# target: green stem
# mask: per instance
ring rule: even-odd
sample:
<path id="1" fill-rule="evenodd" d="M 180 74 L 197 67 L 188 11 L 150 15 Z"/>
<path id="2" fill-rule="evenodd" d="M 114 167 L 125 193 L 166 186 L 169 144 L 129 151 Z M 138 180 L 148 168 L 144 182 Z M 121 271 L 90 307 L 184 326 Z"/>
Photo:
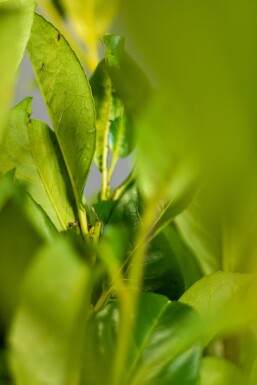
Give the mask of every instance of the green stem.
<path id="1" fill-rule="evenodd" d="M 156 212 L 156 208 L 153 201 L 144 214 L 139 232 L 137 237 L 136 244 L 139 245 L 132 256 L 128 273 L 128 284 L 127 288 L 128 292 L 126 303 L 121 302 L 121 320 L 116 357 L 114 368 L 112 385 L 118 385 L 122 383 L 122 378 L 124 374 L 124 368 L 125 368 L 128 355 L 129 343 L 130 340 L 134 322 L 134 315 L 136 312 L 143 276 L 144 266 L 144 259 L 148 235 L 154 221 Z"/>
<path id="2" fill-rule="evenodd" d="M 112 198 L 112 200 L 118 200 L 120 197 L 122 195 L 129 185 L 133 183 L 135 179 L 135 169 L 133 169 L 131 173 L 128 177 L 114 192 Z"/>

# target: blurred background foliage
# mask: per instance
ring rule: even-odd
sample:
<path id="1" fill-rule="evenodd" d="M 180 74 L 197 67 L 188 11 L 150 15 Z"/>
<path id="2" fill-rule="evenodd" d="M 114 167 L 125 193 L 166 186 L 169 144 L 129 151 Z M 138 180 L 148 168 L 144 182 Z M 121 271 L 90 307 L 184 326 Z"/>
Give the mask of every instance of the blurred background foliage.
<path id="1" fill-rule="evenodd" d="M 0 1 L 0 144 L 0 232 L 1 236 L 0 301 L 1 356 L 0 383 L 6 385 L 10 381 L 6 361 L 17 384 L 104 384 L 120 385 L 121 378 L 128 385 L 151 384 L 215 385 L 256 384 L 256 352 L 256 278 L 257 188 L 256 83 L 257 3 L 253 0 L 162 0 L 158 1 L 112 0 L 38 0 L 38 8 L 66 38 L 81 61 L 89 77 L 96 108 L 96 149 L 94 160 L 102 175 L 101 193 L 92 199 L 93 209 L 86 207 L 93 243 L 82 240 L 73 212 L 69 227 L 56 225 L 50 205 L 42 211 L 42 196 L 33 194 L 35 181 L 27 171 L 27 163 L 32 161 L 26 130 L 28 124 L 39 128 L 42 124 L 30 121 L 31 107 L 29 98 L 8 113 L 14 94 L 16 74 L 30 35 L 35 4 L 29 0 Z M 117 160 L 132 153 L 133 160 L 132 174 L 113 192 L 110 183 Z M 57 175 L 61 178 L 55 198 L 69 193 L 60 187 L 67 177 L 58 160 Z M 30 42 L 29 50 L 33 66 L 39 71 L 35 50 Z M 14 144 L 22 154 L 15 158 L 6 150 Z M 17 123 L 16 114 L 22 114 L 24 133 Z M 51 143 L 57 155 L 58 146 L 53 139 Z M 98 225 L 101 238 L 95 237 Z"/>

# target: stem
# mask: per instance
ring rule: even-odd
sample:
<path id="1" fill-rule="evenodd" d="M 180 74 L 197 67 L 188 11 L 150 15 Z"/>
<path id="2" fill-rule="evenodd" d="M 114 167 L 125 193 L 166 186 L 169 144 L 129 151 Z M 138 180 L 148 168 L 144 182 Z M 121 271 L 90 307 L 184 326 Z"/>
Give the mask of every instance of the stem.
<path id="1" fill-rule="evenodd" d="M 142 219 L 142 224 L 138 234 L 136 244 L 140 245 L 135 250 L 133 255 L 128 273 L 128 283 L 127 287 L 128 293 L 126 297 L 126 302 L 121 302 L 121 324 L 119 334 L 117 350 L 113 375 L 112 385 L 117 385 L 121 384 L 128 355 L 129 343 L 134 322 L 134 314 L 136 314 L 136 308 L 137 308 L 141 285 L 143 277 L 144 265 L 144 259 L 148 235 L 154 221 L 156 210 L 154 202 L 152 202 L 148 207 Z"/>
<path id="2" fill-rule="evenodd" d="M 81 232 L 84 238 L 88 238 L 89 234 L 88 229 L 88 225 L 87 221 L 86 212 L 84 209 L 80 208 L 79 207 L 78 211 L 80 226 Z"/>
<path id="3" fill-rule="evenodd" d="M 131 173 L 123 183 L 117 188 L 116 189 L 113 194 L 112 199 L 113 200 L 118 200 L 120 197 L 122 195 L 129 185 L 133 183 L 135 179 L 135 169 L 133 169 Z"/>

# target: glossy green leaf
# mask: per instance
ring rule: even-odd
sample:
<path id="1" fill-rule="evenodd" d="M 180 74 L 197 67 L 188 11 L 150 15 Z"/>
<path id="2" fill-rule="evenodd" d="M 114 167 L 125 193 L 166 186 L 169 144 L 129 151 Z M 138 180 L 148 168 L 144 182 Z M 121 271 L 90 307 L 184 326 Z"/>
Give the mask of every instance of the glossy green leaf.
<path id="1" fill-rule="evenodd" d="M 29 55 L 39 84 L 48 108 L 49 113 L 57 138 L 72 184 L 74 192 L 76 197 L 77 205 L 80 205 L 85 184 L 88 174 L 95 149 L 95 114 L 94 105 L 89 84 L 84 71 L 81 65 L 65 39 L 56 29 L 41 16 L 35 14 L 35 20 L 33 26 L 30 40 L 28 46 Z"/>
<path id="2" fill-rule="evenodd" d="M 254 276 L 246 274 L 223 272 L 216 272 L 199 280 L 182 295 L 180 301 L 190 306 L 198 312 L 205 321 L 209 328 L 210 332 L 214 334 L 224 332 L 228 332 L 232 333 L 232 331 L 247 327 L 257 317 L 257 310 L 254 301 L 256 289 L 253 285 L 254 281 Z"/>
<path id="3" fill-rule="evenodd" d="M 246 378 L 244 378 L 237 366 L 230 362 L 216 357 L 205 357 L 202 361 L 200 375 L 200 381 L 199 385 L 239 385 L 246 384 Z"/>
<path id="4" fill-rule="evenodd" d="M 0 180 L 0 238 L 1 242 L 0 263 L 0 328 L 7 327 L 18 303 L 19 299 L 21 281 L 26 270 L 37 250 L 41 245 L 43 241 L 39 231 L 34 227 L 30 218 L 26 210 L 29 198 L 21 187 L 13 182 L 10 177 L 6 177 Z"/>
<path id="5" fill-rule="evenodd" d="M 129 118 L 124 110 L 122 115 L 114 120 L 110 126 L 109 141 L 110 148 L 112 152 L 112 158 L 116 159 L 120 158 L 124 158 L 130 154 L 133 148 L 133 133 L 131 125 Z"/>
<path id="6" fill-rule="evenodd" d="M 100 201 L 93 205 L 94 210 L 96 214 L 97 218 L 94 219 L 98 219 L 104 223 L 104 224 L 107 223 L 114 207 L 116 204 L 116 202 L 112 200 L 109 200 L 105 201 Z"/>
<path id="7" fill-rule="evenodd" d="M 112 211 L 108 222 L 115 225 L 118 224 L 122 224 L 128 227 L 131 232 L 131 237 L 133 238 L 140 224 L 141 216 L 140 217 L 141 207 L 140 198 L 138 190 L 135 184 L 133 184 L 128 187 L 124 193 L 117 202 L 113 210 Z"/>
<path id="8" fill-rule="evenodd" d="M 23 57 L 26 46 L 29 36 L 33 21 L 35 4 L 34 0 L 16 0 L 6 1 L 0 0 L 0 43 L 1 49 L 0 72 L 0 144 L 3 133 L 1 132 L 4 128 L 5 118 L 6 113 L 11 101 L 13 91 L 14 81 L 16 77 L 15 71 L 16 72 Z"/>
<path id="9" fill-rule="evenodd" d="M 88 267 L 79 258 L 69 244 L 63 240 L 49 247 L 42 249 L 31 266 L 24 282 L 21 306 L 18 311 L 10 335 L 10 362 L 15 382 L 19 384 L 34 385 L 52 384 L 57 385 L 70 384 L 74 385 L 80 383 L 81 357 L 84 340 L 84 333 L 89 310 L 90 290 L 90 275 Z"/>
<path id="10" fill-rule="evenodd" d="M 66 230 L 69 222 L 75 221 L 74 204 L 74 200 L 70 191 L 70 181 L 54 134 L 44 123 L 30 120 L 31 111 L 31 99 L 27 98 L 15 107 L 14 107 L 9 116 L 8 129 L 4 138 L 0 153 L 0 172 L 3 174 L 15 168 L 15 178 L 27 185 L 27 189 L 36 203 L 42 207 L 58 230 Z"/>
<path id="11" fill-rule="evenodd" d="M 135 315 L 135 321 L 131 336 L 129 350 L 129 356 L 123 376 L 123 384 L 130 384 L 137 385 L 152 384 L 167 385 L 174 382 L 174 384 L 189 385 L 197 384 L 200 360 L 200 348 L 196 346 L 186 352 L 175 359 L 171 354 L 165 362 L 161 354 L 159 358 L 158 365 L 149 370 L 144 377 L 137 378 L 138 371 L 148 363 L 151 359 L 153 354 L 158 354 L 164 342 L 169 342 L 171 346 L 176 344 L 177 336 L 180 335 L 181 323 L 195 320 L 194 314 L 189 307 L 182 306 L 178 303 L 171 303 L 165 297 L 152 294 L 142 294 L 137 312 Z M 113 358 L 115 355 L 117 334 L 119 330 L 121 320 L 117 301 L 113 300 L 99 313 L 95 317 L 90 323 L 88 331 L 88 345 L 85 352 L 85 368 L 83 384 L 94 385 L 111 384 L 111 379 L 113 364 Z M 101 367 L 101 371 L 96 368 Z"/>

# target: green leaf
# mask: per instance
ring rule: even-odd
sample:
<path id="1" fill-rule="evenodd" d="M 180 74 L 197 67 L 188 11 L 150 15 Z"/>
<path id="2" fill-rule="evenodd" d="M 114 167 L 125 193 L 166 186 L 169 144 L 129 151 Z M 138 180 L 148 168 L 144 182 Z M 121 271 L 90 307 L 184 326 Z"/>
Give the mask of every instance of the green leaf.
<path id="1" fill-rule="evenodd" d="M 111 109 L 113 94 L 112 82 L 106 70 L 104 62 L 101 62 L 96 69 L 90 80 L 91 88 L 92 86 L 92 93 L 94 98 L 96 110 L 96 141 L 95 162 L 100 171 L 103 171 L 104 163 L 107 162 L 108 150 L 108 142 L 109 128 L 111 117 Z"/>
<path id="2" fill-rule="evenodd" d="M 105 61 L 101 61 L 90 79 L 91 86 L 96 108 L 96 128 L 97 126 L 95 160 L 96 164 L 100 171 L 103 171 L 103 166 L 104 162 L 107 163 L 108 150 L 110 149 L 113 153 L 113 157 L 116 162 L 119 157 L 125 157 L 132 151 L 132 129 L 126 113 L 124 110 L 124 105 L 121 100 L 117 95 L 110 76 L 108 68 Z"/>
<path id="3" fill-rule="evenodd" d="M 109 142 L 110 148 L 113 154 L 112 156 L 114 159 L 123 158 L 128 156 L 132 150 L 133 146 L 133 134 L 131 125 L 127 114 L 123 111 L 122 115 L 114 120 L 110 126 L 109 138 Z"/>
<path id="4" fill-rule="evenodd" d="M 35 202 L 41 206 L 58 230 L 66 230 L 69 222 L 75 221 L 74 204 L 71 192 L 70 181 L 54 134 L 44 123 L 30 120 L 32 99 L 28 98 L 13 108 L 9 116 L 8 129 L 4 138 L 0 153 L 0 173 L 3 174 L 15 168 L 15 175 L 17 179 L 27 185 L 27 190 L 31 195 Z M 30 139 L 28 138 L 28 132 Z"/>
<path id="5" fill-rule="evenodd" d="M 131 239 L 135 235 L 141 220 L 140 212 L 141 212 L 140 196 L 136 185 L 133 184 L 128 187 L 124 193 L 116 203 L 115 207 L 112 211 L 108 221 L 108 223 L 116 225 L 117 224 L 122 224 L 128 227 L 131 233 Z"/>
<path id="6" fill-rule="evenodd" d="M 69 178 L 58 144 L 55 134 L 47 125 L 39 121 L 33 120 L 28 126 L 28 133 L 31 152 L 37 168 L 37 170 L 41 180 L 54 208 L 63 229 L 67 229 L 69 222 L 75 221 L 76 215 L 76 206 Z"/>
<path id="7" fill-rule="evenodd" d="M 97 219 L 98 219 L 105 224 L 106 223 L 108 222 L 110 216 L 113 209 L 116 204 L 116 202 L 112 200 L 109 200 L 105 201 L 100 201 L 93 205 L 94 210 L 98 218 L 94 218 Z"/>
<path id="8" fill-rule="evenodd" d="M 94 104 L 89 84 L 84 71 L 81 65 L 65 39 L 56 29 L 41 16 L 36 14 L 28 47 L 28 51 L 37 79 L 47 105 L 49 113 L 57 138 L 72 184 L 78 207 L 80 205 L 85 184 L 88 174 L 95 149 L 95 115 Z"/>
<path id="9" fill-rule="evenodd" d="M 0 265 L 0 328 L 9 326 L 10 320 L 13 315 L 20 298 L 19 294 L 20 286 L 24 274 L 28 266 L 36 252 L 43 242 L 40 232 L 34 227 L 26 211 L 26 207 L 28 198 L 24 190 L 18 185 L 13 183 L 10 177 L 1 178 L 0 185 L 0 226 L 1 242 Z"/>
<path id="10" fill-rule="evenodd" d="M 125 38 L 122 36 L 108 33 L 103 36 L 102 41 L 105 47 L 105 59 L 108 65 L 112 67 L 113 66 L 119 66 L 121 58 L 122 58 L 124 51 L 125 42 Z"/>
<path id="11" fill-rule="evenodd" d="M 10 345 L 10 363 L 15 382 L 22 385 L 39 385 L 48 384 L 59 385 L 68 384 L 72 385 L 80 383 L 80 371 L 83 364 L 81 358 L 82 350 L 85 341 L 84 336 L 87 317 L 89 312 L 90 290 L 90 273 L 88 267 L 79 258 L 69 244 L 62 240 L 41 250 L 29 270 L 24 283 L 21 306 L 18 311 L 9 337 Z"/>
<path id="12" fill-rule="evenodd" d="M 200 198 L 199 200 L 199 193 L 184 212 L 175 219 L 176 224 L 184 240 L 194 253 L 204 273 L 209 274 L 222 269 L 224 266 L 222 244 L 222 236 L 221 225 L 213 213 L 210 206 L 209 208 Z"/>
<path id="13" fill-rule="evenodd" d="M 185 385 L 190 385 L 197 384 L 201 350 L 196 346 L 186 352 L 175 359 L 172 355 L 164 360 L 162 355 L 159 356 L 158 364 L 146 372 L 144 377 L 137 377 L 139 371 L 151 361 L 153 355 L 160 353 L 163 343 L 168 341 L 171 346 L 176 343 L 178 334 L 180 335 L 181 323 L 195 320 L 195 316 L 191 309 L 178 303 L 170 303 L 166 297 L 151 294 L 142 294 L 135 318 L 134 326 L 131 335 L 128 359 L 123 377 L 123 384 L 143 385 L 148 384 L 152 384 L 167 385 L 171 383 Z M 90 323 L 87 336 L 87 345 L 85 353 L 84 381 L 81 383 L 86 384 L 96 385 L 111 384 L 111 375 L 115 353 L 117 340 L 121 321 L 119 311 L 119 306 L 116 300 L 113 300 L 99 313 L 95 317 Z M 100 366 L 101 370 L 97 370 Z"/>
<path id="14" fill-rule="evenodd" d="M 230 362 L 216 357 L 205 357 L 202 361 L 201 367 L 200 378 L 200 385 L 238 385 L 245 384 L 246 380 L 240 371 L 237 366 Z"/>
<path id="15" fill-rule="evenodd" d="M 257 317 L 255 307 L 253 306 L 256 289 L 253 285 L 254 281 L 254 276 L 246 274 L 223 272 L 216 272 L 199 280 L 181 296 L 180 301 L 190 306 L 197 311 L 205 322 L 209 330 L 210 335 L 214 335 L 218 333 L 227 332 L 232 333 L 232 331 L 247 327 Z"/>
<path id="16" fill-rule="evenodd" d="M 18 0 L 6 1 L 0 0 L 0 45 L 1 49 L 0 72 L 0 144 L 2 138 L 5 120 L 4 121 L 7 110 L 10 104 L 14 85 L 14 81 L 16 77 L 15 73 L 23 57 L 26 46 L 29 36 L 33 21 L 35 4 L 34 0 Z"/>
<path id="17" fill-rule="evenodd" d="M 124 50 L 124 41 L 122 37 L 118 35 L 108 34 L 104 36 L 103 40 L 105 47 L 105 54 L 107 69 L 117 94 L 122 101 L 126 112 L 131 120 L 142 111 L 151 94 L 151 89 L 149 81 L 143 71 L 135 61 Z"/>

